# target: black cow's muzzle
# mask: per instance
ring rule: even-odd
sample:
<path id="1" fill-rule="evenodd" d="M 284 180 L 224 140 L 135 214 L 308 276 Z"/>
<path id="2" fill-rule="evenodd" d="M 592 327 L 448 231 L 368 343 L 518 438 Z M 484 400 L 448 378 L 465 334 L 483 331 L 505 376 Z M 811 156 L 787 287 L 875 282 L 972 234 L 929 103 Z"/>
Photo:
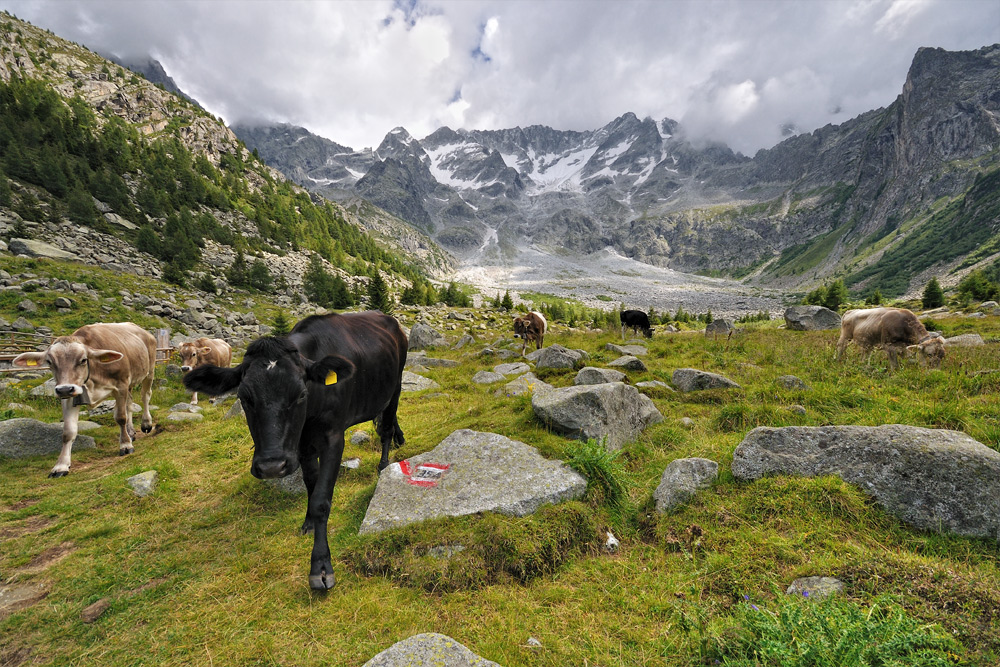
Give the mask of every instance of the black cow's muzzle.
<path id="1" fill-rule="evenodd" d="M 255 478 L 262 479 L 269 479 L 286 477 L 294 472 L 298 467 L 297 461 L 282 456 L 281 458 L 262 460 L 254 459 L 251 466 L 251 473 Z"/>

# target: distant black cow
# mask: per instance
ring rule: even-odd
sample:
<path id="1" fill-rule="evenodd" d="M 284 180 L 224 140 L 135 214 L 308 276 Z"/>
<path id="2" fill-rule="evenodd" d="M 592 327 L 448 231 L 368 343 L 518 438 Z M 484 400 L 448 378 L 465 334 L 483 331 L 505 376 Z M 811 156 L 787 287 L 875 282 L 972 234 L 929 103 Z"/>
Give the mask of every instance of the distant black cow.
<path id="1" fill-rule="evenodd" d="M 648 316 L 645 312 L 637 310 L 625 310 L 620 314 L 620 318 L 622 326 L 622 337 L 624 341 L 626 328 L 631 328 L 634 334 L 641 330 L 646 338 L 651 338 L 653 334 L 653 329 L 650 325 Z"/>
<path id="2" fill-rule="evenodd" d="M 383 448 L 378 470 L 387 467 L 390 443 L 403 444 L 404 440 L 396 415 L 408 342 L 396 320 L 384 314 L 371 312 L 311 316 L 299 322 L 287 337 L 263 337 L 250 344 L 241 364 L 233 369 L 209 365 L 196 368 L 184 376 L 184 384 L 190 389 L 217 396 L 237 389 L 255 447 L 250 474 L 261 479 L 289 476 L 301 465 L 309 503 L 301 533 L 315 532 L 309 581 L 313 589 L 331 589 L 335 581 L 327 537 L 327 526 L 333 493 L 343 454 L 345 428 L 373 419 Z"/>

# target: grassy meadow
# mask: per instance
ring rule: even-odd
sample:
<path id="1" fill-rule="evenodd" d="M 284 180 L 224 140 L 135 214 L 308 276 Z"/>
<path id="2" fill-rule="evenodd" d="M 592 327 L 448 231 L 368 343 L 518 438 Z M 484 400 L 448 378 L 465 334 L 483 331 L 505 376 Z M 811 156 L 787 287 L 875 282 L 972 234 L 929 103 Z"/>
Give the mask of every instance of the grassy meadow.
<path id="1" fill-rule="evenodd" d="M 179 379 L 165 377 L 153 393 L 157 431 L 137 440 L 134 455 L 119 457 L 112 415 L 97 417 L 96 449 L 75 451 L 69 477 L 47 479 L 56 456 L 0 461 L 0 581 L 37 583 L 49 591 L 40 602 L 0 618 L 0 665 L 360 665 L 398 640 L 423 632 L 441 632 L 505 667 L 742 664 L 838 664 L 834 662 L 780 662 L 751 657 L 777 634 L 801 647 L 825 642 L 821 635 L 842 619 L 841 643 L 870 641 L 865 629 L 882 620 L 890 638 L 905 632 L 929 632 L 939 644 L 925 650 L 927 660 L 884 664 L 1000 664 L 1000 549 L 995 541 L 919 533 L 884 512 L 857 489 L 837 479 L 772 478 L 752 483 L 736 483 L 730 471 L 733 450 L 753 426 L 898 423 L 960 430 L 995 449 L 1000 447 L 1000 359 L 996 344 L 951 350 L 941 370 L 925 371 L 909 364 L 892 373 L 883 354 L 866 363 L 854 349 L 843 365 L 833 361 L 837 332 L 790 332 L 771 323 L 716 341 L 697 333 L 658 334 L 648 342 L 647 373 L 630 373 L 629 381 L 669 380 L 675 368 L 689 367 L 721 373 L 743 385 L 741 389 L 649 394 L 665 418 L 605 464 L 625 491 L 614 503 L 607 485 L 593 484 L 586 497 L 521 519 L 489 515 L 435 521 L 373 536 L 356 535 L 376 482 L 377 446 L 348 446 L 344 457 L 361 457 L 360 469 L 343 471 L 334 494 L 329 533 L 338 584 L 328 594 L 309 591 L 307 576 L 312 538 L 298 535 L 306 499 L 287 495 L 249 476 L 252 445 L 243 419 L 222 419 L 233 399 L 214 407 L 205 400 L 202 423 L 166 422 L 169 406 L 188 399 Z M 496 432 L 536 447 L 546 456 L 570 461 L 587 457 L 587 447 L 552 433 L 534 419 L 528 397 L 497 397 L 497 385 L 473 385 L 471 376 L 500 362 L 473 354 L 509 332 L 496 327 L 467 350 L 430 353 L 462 363 L 426 372 L 442 389 L 403 395 L 399 418 L 407 439 L 393 461 L 426 452 L 457 428 Z M 670 515 L 652 513 L 650 497 L 669 461 L 694 455 L 720 462 L 719 481 Z M 834 575 L 847 583 L 847 593 L 804 622 L 811 608 L 782 592 L 794 578 L 812 575 Z M 622 342 L 618 332 L 580 332 L 555 324 L 545 343 L 587 350 L 595 367 L 615 359 L 603 346 Z M 12 401 L 28 404 L 35 412 L 7 411 L 1 416 L 60 420 L 57 401 L 27 396 L 36 379 L 5 389 L 0 409 Z M 946 336 L 974 329 L 988 339 L 1000 337 L 1000 318 L 940 320 Z M 152 468 L 161 476 L 154 496 L 135 498 L 125 479 Z M 539 377 L 556 386 L 571 385 L 575 371 L 541 371 Z M 811 389 L 786 391 L 775 380 L 786 373 L 799 376 Z M 81 611 L 102 599 L 108 608 L 95 622 L 84 622 Z M 608 529 L 622 542 L 614 556 L 600 550 Z M 429 555 L 431 546 L 466 546 L 447 559 Z"/>

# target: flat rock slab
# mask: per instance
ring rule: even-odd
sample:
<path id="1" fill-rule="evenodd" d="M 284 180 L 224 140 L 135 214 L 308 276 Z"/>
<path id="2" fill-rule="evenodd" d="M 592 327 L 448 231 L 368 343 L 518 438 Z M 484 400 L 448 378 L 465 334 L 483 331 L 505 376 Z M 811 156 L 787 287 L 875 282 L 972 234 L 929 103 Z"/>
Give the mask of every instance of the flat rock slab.
<path id="1" fill-rule="evenodd" d="M 593 385 L 585 385 L 557 388 L 547 392 L 533 395 L 532 406 L 536 417 L 557 432 L 583 440 L 591 439 L 600 440 L 607 438 L 606 445 L 611 450 L 620 449 L 623 444 L 633 439 L 648 426 L 663 419 L 650 398 L 640 393 L 636 388 L 619 382 Z"/>
<path id="2" fill-rule="evenodd" d="M 404 368 L 420 367 L 424 368 L 439 367 L 455 367 L 459 365 L 458 361 L 446 359 L 434 358 L 421 354 L 415 355 L 408 355 L 404 363 Z"/>
<path id="3" fill-rule="evenodd" d="M 62 448 L 62 423 L 51 424 L 28 418 L 15 418 L 0 422 L 0 456 L 11 458 L 21 458 L 59 453 Z M 74 444 L 74 450 L 94 448 L 96 445 L 93 437 L 78 434 Z"/>
<path id="4" fill-rule="evenodd" d="M 194 412 L 171 412 L 166 419 L 173 422 L 185 422 L 200 421 L 204 418 L 202 414 Z"/>
<path id="5" fill-rule="evenodd" d="M 461 429 L 452 433 L 431 451 L 388 466 L 381 474 L 359 532 L 372 533 L 444 516 L 461 516 L 489 511 L 516 516 L 532 514 L 542 505 L 581 498 L 586 490 L 586 480 L 560 461 L 546 460 L 533 447 L 497 434 Z"/>
<path id="6" fill-rule="evenodd" d="M 641 356 L 648 354 L 648 350 L 645 346 L 639 345 L 619 345 L 612 343 L 607 343 L 604 348 L 605 350 L 614 352 L 620 355 Z"/>
<path id="7" fill-rule="evenodd" d="M 661 477 L 661 481 L 653 495 L 657 512 L 664 513 L 688 501 L 698 490 L 710 488 L 718 476 L 718 463 L 702 458 L 685 458 L 672 461 L 666 468 Z"/>
<path id="8" fill-rule="evenodd" d="M 911 525 L 934 532 L 950 532 L 973 537 L 988 537 L 1000 541 L 1000 453 L 957 431 L 897 425 L 885 425 L 876 427 L 853 426 L 754 428 L 735 450 L 731 471 L 738 480 L 754 480 L 764 476 L 781 474 L 807 476 L 837 475 L 872 496 L 885 510 Z"/>
<path id="9" fill-rule="evenodd" d="M 622 368 L 626 370 L 638 372 L 644 372 L 648 370 L 643 361 L 634 356 L 629 355 L 625 355 L 608 363 L 609 366 L 617 368 Z"/>
<path id="10" fill-rule="evenodd" d="M 695 369 L 684 368 L 673 371 L 672 381 L 679 391 L 683 392 L 721 388 L 740 388 L 739 384 L 721 375 Z"/>
<path id="11" fill-rule="evenodd" d="M 522 362 L 512 362 L 497 365 L 493 369 L 494 372 L 505 376 L 522 374 L 530 371 L 532 369 L 528 365 Z"/>
<path id="12" fill-rule="evenodd" d="M 802 380 L 796 376 L 792 375 L 784 375 L 777 378 L 776 381 L 779 385 L 786 389 L 792 390 L 793 389 L 809 389 L 808 385 Z"/>
<path id="13" fill-rule="evenodd" d="M 588 366 L 580 370 L 574 379 L 574 385 L 589 385 L 606 383 L 611 382 L 620 382 L 624 380 L 626 376 L 623 372 L 611 369 L 600 368 Z"/>
<path id="14" fill-rule="evenodd" d="M 402 375 L 401 390 L 404 392 L 414 392 L 423 390 L 440 388 L 440 385 L 431 379 L 418 375 L 409 371 L 403 371 Z"/>
<path id="15" fill-rule="evenodd" d="M 9 251 L 13 254 L 18 254 L 55 259 L 82 261 L 78 255 L 63 250 L 45 242 L 33 239 L 11 238 L 8 244 Z"/>
<path id="16" fill-rule="evenodd" d="M 46 596 L 48 592 L 43 586 L 32 583 L 18 583 L 6 585 L 0 585 L 0 617 L 35 604 Z"/>
<path id="17" fill-rule="evenodd" d="M 529 372 L 508 383 L 501 389 L 495 393 L 499 396 L 506 396 L 510 397 L 524 395 L 531 395 L 544 393 L 553 389 L 553 386 L 537 378 L 534 374 Z"/>
<path id="18" fill-rule="evenodd" d="M 976 347 L 985 345 L 985 342 L 981 335 L 977 333 L 968 333 L 950 337 L 945 339 L 946 344 L 950 346 L 963 347 Z"/>
<path id="19" fill-rule="evenodd" d="M 676 391 L 670 385 L 658 380 L 653 380 L 651 381 L 647 381 L 639 382 L 634 385 L 638 388 L 647 389 L 659 389 L 671 392 Z"/>
<path id="20" fill-rule="evenodd" d="M 395 644 L 372 658 L 362 667 L 503 667 L 497 663 L 482 658 L 457 641 L 445 635 L 434 633 L 425 633 L 412 636 Z"/>
<path id="21" fill-rule="evenodd" d="M 504 375 L 497 372 L 487 371 L 478 371 L 472 378 L 472 382 L 478 384 L 490 384 L 503 381 L 507 378 Z"/>

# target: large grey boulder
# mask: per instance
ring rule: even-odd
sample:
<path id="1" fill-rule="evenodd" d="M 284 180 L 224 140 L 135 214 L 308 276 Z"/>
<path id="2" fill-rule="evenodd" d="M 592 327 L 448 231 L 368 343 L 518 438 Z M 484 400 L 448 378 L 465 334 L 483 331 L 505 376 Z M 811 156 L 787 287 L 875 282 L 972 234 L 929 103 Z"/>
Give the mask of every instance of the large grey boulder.
<path id="1" fill-rule="evenodd" d="M 440 385 L 435 381 L 420 375 L 404 370 L 402 374 L 401 383 L 401 392 L 414 392 L 423 390 L 440 388 Z"/>
<path id="2" fill-rule="evenodd" d="M 409 349 L 416 350 L 445 346 L 447 342 L 443 334 L 436 330 L 428 324 L 424 322 L 418 322 L 412 328 L 409 335 Z"/>
<path id="3" fill-rule="evenodd" d="M 61 423 L 51 424 L 28 418 L 15 418 L 0 421 L 0 456 L 11 458 L 21 458 L 59 453 L 62 448 L 62 434 L 63 428 Z M 92 448 L 96 447 L 94 437 L 78 434 L 74 444 L 74 450 Z"/>
<path id="4" fill-rule="evenodd" d="M 587 480 L 561 462 L 545 459 L 533 447 L 497 434 L 461 429 L 452 433 L 431 451 L 388 466 L 381 474 L 359 532 L 372 533 L 444 516 L 461 516 L 489 511 L 516 516 L 530 515 L 543 505 L 583 497 Z"/>
<path id="5" fill-rule="evenodd" d="M 731 331 L 735 331 L 735 326 L 732 320 L 721 318 L 716 318 L 706 326 L 705 332 L 706 336 L 716 337 L 720 335 L 724 336 L 728 336 Z"/>
<path id="6" fill-rule="evenodd" d="M 698 490 L 711 487 L 718 475 L 718 463 L 702 458 L 685 458 L 672 461 L 665 469 L 660 482 L 653 495 L 656 511 L 661 513 L 668 512 L 679 505 L 688 501 Z"/>
<path id="7" fill-rule="evenodd" d="M 935 532 L 951 532 L 974 537 L 989 537 L 1000 541 L 1000 453 L 957 431 L 897 425 L 885 425 L 876 427 L 853 426 L 754 428 L 734 451 L 732 471 L 736 478 L 747 481 L 778 474 L 808 476 L 837 475 L 874 497 L 882 507 L 908 524 Z"/>
<path id="8" fill-rule="evenodd" d="M 607 343 L 605 346 L 605 350 L 614 352 L 620 355 L 641 356 L 648 354 L 648 350 L 645 346 L 639 345 L 619 345 L 612 343 Z"/>
<path id="9" fill-rule="evenodd" d="M 967 333 L 945 338 L 945 341 L 948 346 L 963 347 L 976 347 L 985 345 L 985 342 L 981 335 L 977 333 Z"/>
<path id="10" fill-rule="evenodd" d="M 648 370 L 644 363 L 641 359 L 630 355 L 626 355 L 618 358 L 608 363 L 608 366 L 616 368 L 622 368 L 626 370 L 638 372 L 644 372 Z"/>
<path id="11" fill-rule="evenodd" d="M 502 667 L 497 663 L 487 660 L 475 654 L 459 642 L 445 635 L 434 633 L 422 633 L 401 641 L 373 657 L 362 667 Z"/>
<path id="12" fill-rule="evenodd" d="M 636 388 L 620 382 L 559 388 L 532 396 L 532 407 L 536 417 L 556 431 L 574 438 L 600 440 L 607 438 L 606 446 L 612 450 L 620 449 L 623 444 L 633 439 L 650 424 L 657 423 L 663 419 L 650 398 L 639 392 Z"/>
<path id="13" fill-rule="evenodd" d="M 822 306 L 808 305 L 790 307 L 783 313 L 787 329 L 805 331 L 839 329 L 841 325 L 841 317 L 835 312 Z"/>
<path id="14" fill-rule="evenodd" d="M 590 385 L 614 382 L 620 382 L 624 380 L 626 376 L 623 372 L 612 369 L 592 367 L 588 366 L 580 370 L 574 379 L 574 385 Z"/>
<path id="15" fill-rule="evenodd" d="M 8 247 L 11 253 L 17 255 L 27 255 L 33 257 L 40 257 L 54 259 L 81 261 L 80 257 L 73 253 L 62 250 L 50 244 L 34 239 L 13 238 L 8 242 Z"/>
<path id="16" fill-rule="evenodd" d="M 490 384 L 506 380 L 505 376 L 499 373 L 490 371 L 486 371 L 480 370 L 472 378 L 472 382 L 476 384 Z"/>
<path id="17" fill-rule="evenodd" d="M 493 371 L 504 376 L 523 374 L 531 370 L 530 366 L 522 362 L 511 362 L 509 363 L 505 363 L 494 366 Z"/>
<path id="18" fill-rule="evenodd" d="M 535 363 L 536 369 L 553 368 L 566 368 L 570 369 L 575 368 L 583 362 L 585 356 L 578 350 L 571 350 L 556 344 L 542 348 L 533 359 Z M 528 359 L 532 359 L 532 355 L 528 355 Z"/>
<path id="19" fill-rule="evenodd" d="M 739 384 L 721 375 L 695 369 L 684 368 L 673 371 L 672 381 L 679 391 L 683 392 L 721 388 L 740 388 Z"/>

